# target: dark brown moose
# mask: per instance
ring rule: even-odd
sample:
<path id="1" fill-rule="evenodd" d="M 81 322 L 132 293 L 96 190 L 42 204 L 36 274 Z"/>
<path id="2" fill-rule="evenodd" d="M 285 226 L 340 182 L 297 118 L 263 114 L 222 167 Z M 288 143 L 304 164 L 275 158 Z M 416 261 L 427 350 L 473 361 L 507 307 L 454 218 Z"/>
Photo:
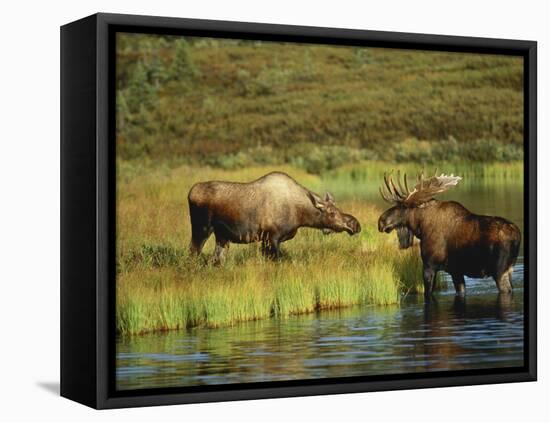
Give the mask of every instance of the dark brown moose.
<path id="1" fill-rule="evenodd" d="M 378 223 L 379 231 L 389 233 L 396 228 L 400 249 L 409 248 L 413 243 L 414 235 L 420 240 L 420 247 L 423 264 L 424 289 L 426 297 L 430 296 L 434 288 L 437 272 L 443 270 L 451 275 L 457 294 L 464 294 L 465 290 L 464 276 L 479 278 L 489 276 L 493 277 L 500 292 L 505 293 L 512 291 L 512 269 L 518 255 L 521 238 L 521 233 L 517 226 L 504 218 L 473 214 L 456 201 L 436 201 L 433 196 L 443 192 L 456 185 L 462 179 L 457 176 L 443 174 L 426 179 L 420 175 L 414 188 L 409 190 L 406 174 L 402 185 L 398 172 L 396 185 L 391 177 L 384 175 L 384 186 L 379 189 L 384 200 L 395 205 L 380 215 Z"/>
<path id="2" fill-rule="evenodd" d="M 327 192 L 324 199 L 302 186 L 287 174 L 279 172 L 272 172 L 252 182 L 246 183 L 215 181 L 197 183 L 191 189 L 188 196 L 192 233 L 190 250 L 199 255 L 206 241 L 213 232 L 216 240 L 214 260 L 217 264 L 222 262 L 230 242 L 243 244 L 261 241 L 263 254 L 271 258 L 278 258 L 280 254 L 280 243 L 292 239 L 300 227 L 309 227 L 321 229 L 327 232 L 346 232 L 351 235 L 358 233 L 361 229 L 359 222 L 352 216 L 338 209 L 331 194 Z"/>

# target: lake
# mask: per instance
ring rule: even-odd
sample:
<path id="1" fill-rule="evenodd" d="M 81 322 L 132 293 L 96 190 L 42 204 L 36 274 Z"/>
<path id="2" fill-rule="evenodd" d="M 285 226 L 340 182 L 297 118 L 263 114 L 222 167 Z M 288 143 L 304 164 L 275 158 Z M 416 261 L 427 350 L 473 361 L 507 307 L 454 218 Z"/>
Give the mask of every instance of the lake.
<path id="1" fill-rule="evenodd" d="M 435 300 L 426 306 L 422 296 L 407 295 L 399 306 L 355 307 L 291 317 L 286 319 L 270 319 L 239 324 L 232 327 L 212 329 L 200 328 L 117 338 L 116 385 L 119 390 L 305 379 L 411 373 L 450 370 L 515 367 L 523 365 L 524 319 L 523 284 L 523 257 L 520 257 L 514 269 L 513 279 L 514 293 L 500 296 L 492 279 L 466 279 L 466 298 L 456 297 L 449 278 L 448 288 L 435 294 Z M 460 186 L 445 196 L 461 202 L 476 213 L 503 216 L 517 224 L 523 232 L 523 180 L 499 180 Z M 366 194 L 364 200 L 382 204 L 374 191 Z"/>

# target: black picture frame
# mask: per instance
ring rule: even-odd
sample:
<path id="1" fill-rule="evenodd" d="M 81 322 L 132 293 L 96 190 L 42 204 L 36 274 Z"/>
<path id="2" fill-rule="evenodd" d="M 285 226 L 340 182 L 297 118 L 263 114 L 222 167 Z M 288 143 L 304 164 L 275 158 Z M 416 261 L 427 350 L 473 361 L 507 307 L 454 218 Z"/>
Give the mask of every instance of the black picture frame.
<path id="1" fill-rule="evenodd" d="M 345 393 L 512 382 L 535 381 L 537 372 L 536 313 L 536 240 L 537 236 L 536 177 L 537 43 L 533 41 L 525 41 L 279 25 L 98 13 L 61 27 L 61 395 L 97 409 Z M 522 368 L 443 372 L 332 379 L 184 388 L 169 388 L 116 392 L 114 388 L 114 311 L 115 161 L 114 34 L 118 31 L 163 34 L 170 34 L 379 47 L 518 55 L 524 57 L 525 226 L 527 230 L 524 238 L 525 260 L 525 364 Z"/>

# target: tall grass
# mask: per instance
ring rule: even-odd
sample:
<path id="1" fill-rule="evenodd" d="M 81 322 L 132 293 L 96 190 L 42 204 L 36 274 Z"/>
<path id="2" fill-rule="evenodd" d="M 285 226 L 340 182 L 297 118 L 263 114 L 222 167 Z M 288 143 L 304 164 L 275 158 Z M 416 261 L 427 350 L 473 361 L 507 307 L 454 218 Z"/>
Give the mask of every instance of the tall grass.
<path id="1" fill-rule="evenodd" d="M 250 257 L 246 264 L 224 266 L 213 270 L 204 264 L 198 264 L 191 274 L 176 268 L 150 269 L 119 274 L 117 280 L 117 331 L 122 334 L 142 333 L 147 331 L 186 328 L 198 326 L 213 327 L 235 324 L 239 322 L 274 317 L 283 319 L 289 316 L 319 310 L 366 304 L 395 304 L 399 302 L 400 284 L 393 263 L 367 260 L 363 263 L 354 263 L 352 259 L 348 259 L 338 267 L 339 257 L 321 267 L 317 259 L 300 266 L 287 260 L 277 263 L 267 262 L 260 258 Z"/>

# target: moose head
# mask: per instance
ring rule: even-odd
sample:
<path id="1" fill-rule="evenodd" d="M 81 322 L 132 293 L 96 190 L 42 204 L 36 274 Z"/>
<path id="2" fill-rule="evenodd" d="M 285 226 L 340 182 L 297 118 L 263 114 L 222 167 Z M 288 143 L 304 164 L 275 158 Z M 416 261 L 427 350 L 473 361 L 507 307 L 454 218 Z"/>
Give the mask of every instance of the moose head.
<path id="1" fill-rule="evenodd" d="M 393 205 L 390 209 L 386 210 L 380 217 L 378 221 L 378 227 L 379 231 L 389 233 L 396 230 L 400 248 L 405 249 L 411 247 L 414 239 L 418 226 L 415 220 L 415 210 L 428 207 L 434 203 L 434 196 L 444 192 L 456 185 L 462 178 L 458 176 L 441 174 L 430 177 L 425 180 L 423 172 L 418 176 L 416 183 L 413 189 L 409 189 L 407 175 L 404 173 L 403 183 L 401 182 L 400 171 L 397 174 L 397 186 L 391 175 L 384 175 L 384 186 L 380 186 L 380 194 L 385 201 Z"/>
<path id="2" fill-rule="evenodd" d="M 327 191 L 323 199 L 310 191 L 310 198 L 315 208 L 321 212 L 320 219 L 320 225 L 324 234 L 329 234 L 335 232 L 340 232 L 345 231 L 350 235 L 358 234 L 361 230 L 361 226 L 355 217 L 349 214 L 343 213 L 336 205 L 335 200 L 332 194 Z"/>

